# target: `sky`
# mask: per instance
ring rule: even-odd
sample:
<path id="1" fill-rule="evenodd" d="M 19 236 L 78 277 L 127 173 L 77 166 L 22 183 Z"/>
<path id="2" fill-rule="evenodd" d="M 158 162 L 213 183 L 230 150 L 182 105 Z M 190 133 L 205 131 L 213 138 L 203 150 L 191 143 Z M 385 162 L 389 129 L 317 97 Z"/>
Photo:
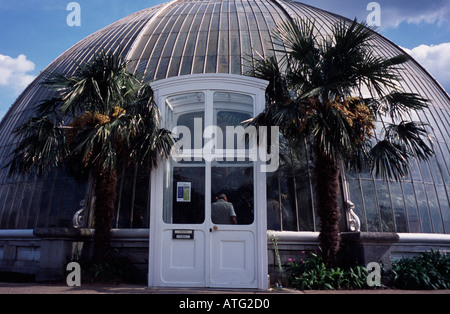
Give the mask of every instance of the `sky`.
<path id="1" fill-rule="evenodd" d="M 98 30 L 126 16 L 138 11 L 168 1 L 166 0 L 76 0 L 77 8 L 71 0 L 0 0 L 0 120 L 15 100 L 32 80 L 62 53 L 81 40 Z M 360 21 L 368 21 L 376 24 L 377 31 L 403 48 L 427 69 L 448 92 L 450 91 L 450 0 L 381 0 L 377 1 L 363 0 L 302 0 L 302 2 L 352 19 L 356 17 Z"/>

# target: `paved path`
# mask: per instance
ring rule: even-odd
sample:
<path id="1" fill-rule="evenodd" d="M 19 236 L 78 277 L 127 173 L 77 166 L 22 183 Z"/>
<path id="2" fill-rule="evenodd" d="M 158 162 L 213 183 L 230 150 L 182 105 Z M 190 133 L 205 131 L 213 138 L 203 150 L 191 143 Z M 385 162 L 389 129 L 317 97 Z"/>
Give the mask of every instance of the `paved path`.
<path id="1" fill-rule="evenodd" d="M 70 287 L 60 284 L 45 284 L 29 283 L 25 284 L 21 283 L 0 283 L 0 294 L 189 294 L 193 295 L 210 294 L 243 294 L 248 295 L 271 294 L 450 294 L 450 290 L 426 291 L 385 290 L 366 290 L 344 291 L 300 291 L 292 289 L 249 290 L 241 289 L 194 289 L 172 288 L 151 288 L 140 285 L 121 285 L 113 286 L 91 285 L 85 285 L 81 287 Z"/>

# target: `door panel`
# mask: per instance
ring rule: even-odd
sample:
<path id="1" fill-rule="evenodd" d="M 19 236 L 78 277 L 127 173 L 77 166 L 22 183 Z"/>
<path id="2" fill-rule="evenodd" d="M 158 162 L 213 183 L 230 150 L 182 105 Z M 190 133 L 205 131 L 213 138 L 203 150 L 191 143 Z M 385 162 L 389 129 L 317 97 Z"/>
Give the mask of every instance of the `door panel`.
<path id="1" fill-rule="evenodd" d="M 211 278 L 210 287 L 222 287 L 237 286 L 249 288 L 254 288 L 257 284 L 256 280 L 255 237 L 253 231 L 230 230 L 219 231 L 213 232 L 211 236 L 211 254 L 210 258 L 211 262 Z"/>
<path id="2" fill-rule="evenodd" d="M 205 234 L 202 230 L 194 229 L 193 239 L 173 239 L 173 228 L 164 230 L 161 240 L 163 248 L 161 258 L 161 279 L 164 284 L 186 286 L 205 286 Z"/>

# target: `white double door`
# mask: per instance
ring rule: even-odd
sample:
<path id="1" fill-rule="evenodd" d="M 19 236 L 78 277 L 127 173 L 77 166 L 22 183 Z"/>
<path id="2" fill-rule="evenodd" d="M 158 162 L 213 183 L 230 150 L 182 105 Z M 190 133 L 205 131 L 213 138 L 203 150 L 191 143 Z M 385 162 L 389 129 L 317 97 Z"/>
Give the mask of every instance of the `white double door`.
<path id="1" fill-rule="evenodd" d="M 162 248 L 159 284 L 163 286 L 215 287 L 230 287 L 257 288 L 256 244 L 255 231 L 251 226 L 230 226 L 220 225 L 217 230 L 213 230 L 216 225 L 206 224 L 200 225 L 187 225 L 165 226 L 161 241 Z M 174 232 L 187 232 L 193 232 L 192 239 L 178 239 Z M 188 237 L 185 233 L 181 236 Z"/>
<path id="2" fill-rule="evenodd" d="M 151 190 L 149 264 L 149 286 L 255 288 L 264 289 L 268 287 L 267 276 L 266 179 L 261 170 L 264 159 L 253 160 L 246 155 L 250 147 L 237 127 L 247 120 L 263 111 L 265 104 L 265 91 L 269 82 L 245 76 L 225 74 L 194 74 L 151 82 L 155 100 L 161 111 L 162 126 L 176 134 L 179 147 L 174 151 L 194 158 L 171 159 L 152 171 Z M 216 224 L 211 220 L 211 206 L 218 193 L 226 193 L 236 212 L 238 225 Z M 216 156 L 226 147 L 225 162 Z M 245 159 L 237 158 L 239 152 L 245 152 Z M 209 144 L 213 144 L 214 150 L 210 149 Z"/>
<path id="3" fill-rule="evenodd" d="M 253 174 L 253 167 L 215 168 L 209 167 L 177 168 L 172 166 L 171 171 L 164 170 L 165 175 L 173 178 L 170 190 L 154 195 L 153 201 L 163 206 L 155 206 L 151 221 L 149 271 L 149 286 L 197 287 L 252 288 L 266 289 L 267 283 L 267 259 L 265 211 L 265 197 L 259 197 L 260 190 L 255 182 L 265 182 L 258 173 Z M 211 218 L 211 204 L 215 201 L 213 189 L 218 176 L 224 181 L 237 180 L 243 182 L 243 186 L 229 196 L 235 208 L 238 224 L 215 224 Z M 245 187 L 245 176 L 251 176 Z M 182 201 L 183 193 L 186 199 Z M 221 173 L 228 173 L 226 177 Z M 201 176 L 205 171 L 205 177 Z"/>

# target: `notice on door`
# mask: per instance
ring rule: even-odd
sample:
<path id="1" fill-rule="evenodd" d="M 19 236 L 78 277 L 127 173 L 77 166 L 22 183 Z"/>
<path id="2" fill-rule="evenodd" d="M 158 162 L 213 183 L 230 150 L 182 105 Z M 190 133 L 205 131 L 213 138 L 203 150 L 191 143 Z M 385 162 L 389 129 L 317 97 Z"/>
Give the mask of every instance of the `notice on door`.
<path id="1" fill-rule="evenodd" d="M 191 202 L 191 182 L 178 182 L 177 185 L 177 202 Z"/>
<path id="2" fill-rule="evenodd" d="M 172 239 L 189 240 L 195 239 L 194 238 L 194 230 L 173 230 L 173 234 Z"/>

